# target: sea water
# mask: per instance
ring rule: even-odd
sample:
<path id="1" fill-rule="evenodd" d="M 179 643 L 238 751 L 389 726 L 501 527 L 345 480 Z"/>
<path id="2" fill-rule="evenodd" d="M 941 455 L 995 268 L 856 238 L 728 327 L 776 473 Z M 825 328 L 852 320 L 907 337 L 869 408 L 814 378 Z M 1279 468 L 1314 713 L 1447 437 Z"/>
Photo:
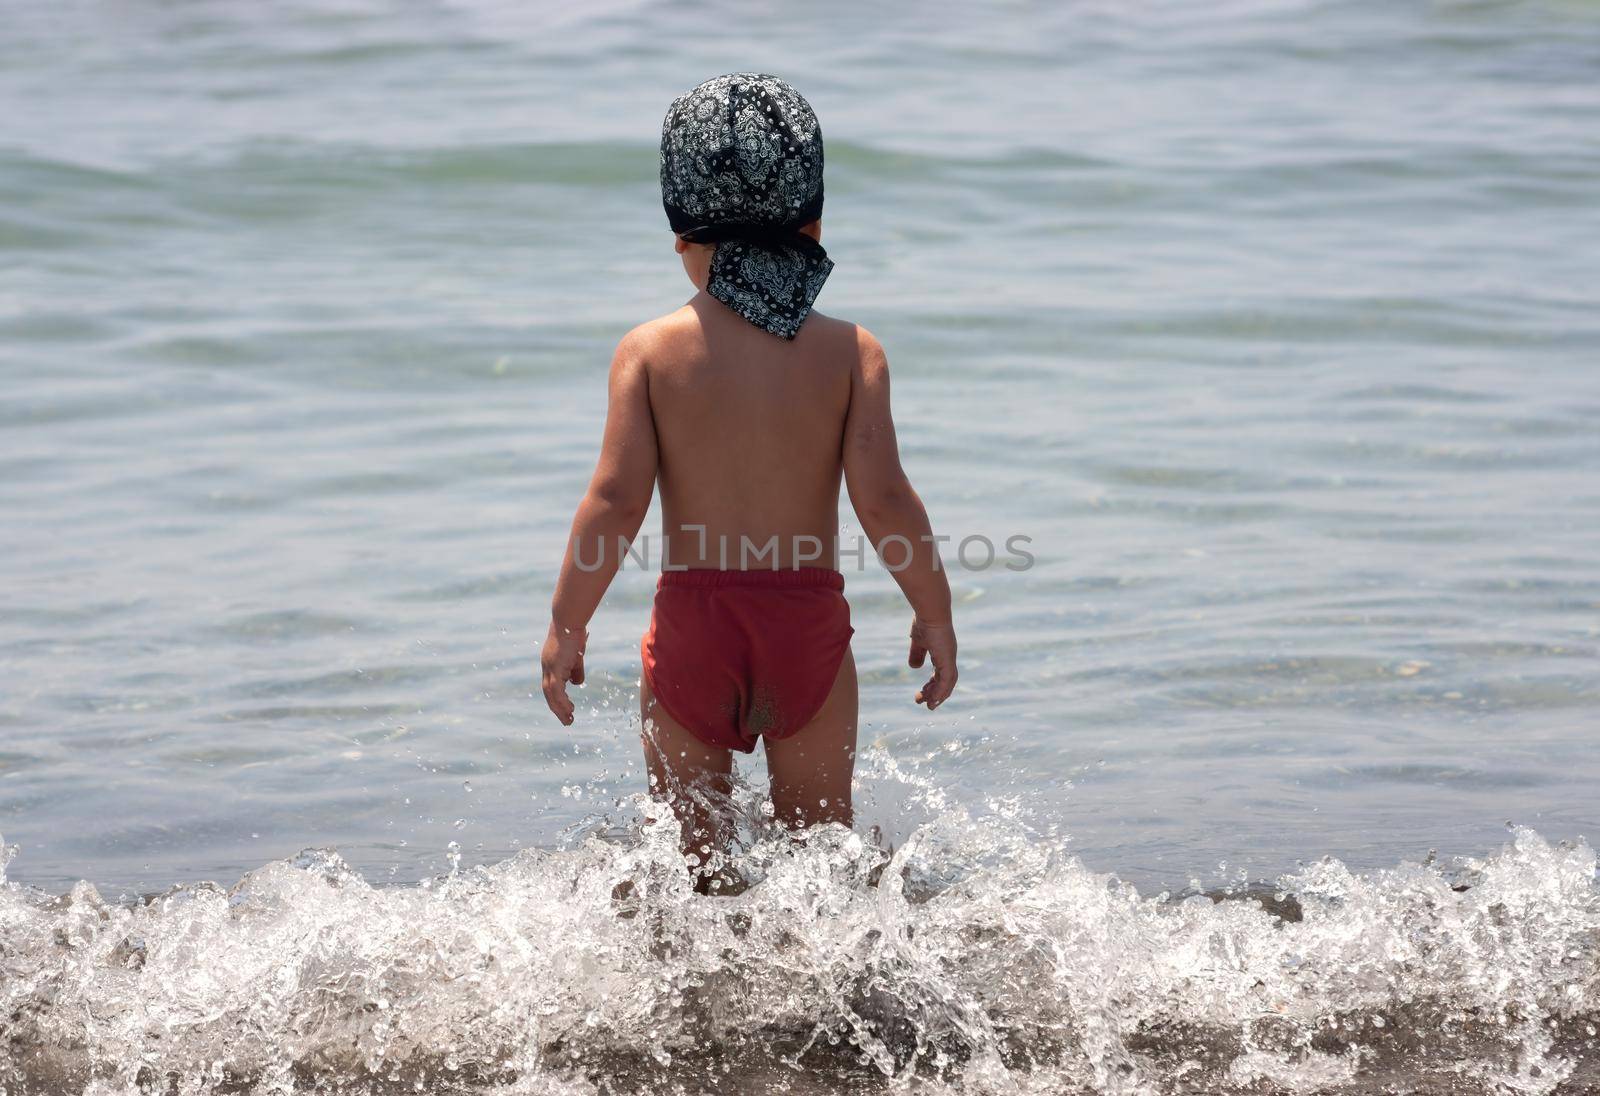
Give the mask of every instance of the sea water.
<path id="1" fill-rule="evenodd" d="M 1600 999 L 1592 837 L 1600 823 L 1600 309 L 1600 8 L 1579 2 L 756 5 L 293 2 L 259 5 L 0 4 L 0 826 L 8 852 L 0 904 L 0 1083 L 9 1094 L 93 1091 L 849 1091 L 904 1082 L 936 1092 L 1578 1091 L 1593 1078 Z M 818 307 L 872 327 L 889 349 L 903 458 L 948 545 L 962 646 L 962 688 L 935 716 L 912 707 L 904 604 L 882 567 L 845 560 L 863 691 L 858 836 L 829 831 L 798 847 L 764 829 L 759 757 L 743 765 L 742 893 L 703 899 L 677 874 L 668 826 L 641 793 L 635 682 L 653 575 L 630 566 L 596 617 L 575 727 L 547 716 L 533 678 L 554 566 L 596 451 L 609 352 L 627 329 L 689 295 L 659 205 L 654 148 L 666 102 L 709 74 L 775 71 L 812 99 L 828 142 L 825 243 L 837 265 Z M 964 567 L 959 542 L 1026 536 L 1032 567 Z"/>

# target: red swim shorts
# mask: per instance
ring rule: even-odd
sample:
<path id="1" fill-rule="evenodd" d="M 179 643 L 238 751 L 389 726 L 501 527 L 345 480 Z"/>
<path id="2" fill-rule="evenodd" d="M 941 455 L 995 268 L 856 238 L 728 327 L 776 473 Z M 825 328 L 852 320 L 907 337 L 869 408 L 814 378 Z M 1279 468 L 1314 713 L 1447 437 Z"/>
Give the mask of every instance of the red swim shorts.
<path id="1" fill-rule="evenodd" d="M 709 746 L 752 753 L 758 735 L 777 740 L 793 734 L 813 718 L 829 695 L 853 634 L 842 573 L 819 567 L 784 570 L 744 571 L 699 569 L 665 572 L 660 576 L 650 626 L 641 644 L 644 674 L 656 699 L 668 715 Z"/>

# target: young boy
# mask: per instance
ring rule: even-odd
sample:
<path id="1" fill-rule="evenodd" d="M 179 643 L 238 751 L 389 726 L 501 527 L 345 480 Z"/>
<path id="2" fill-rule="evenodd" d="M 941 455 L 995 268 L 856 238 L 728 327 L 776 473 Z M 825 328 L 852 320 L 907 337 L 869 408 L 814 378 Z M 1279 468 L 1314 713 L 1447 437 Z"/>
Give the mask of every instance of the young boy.
<path id="1" fill-rule="evenodd" d="M 744 72 L 715 78 L 674 101 L 664 121 L 661 154 L 662 196 L 684 269 L 698 291 L 681 309 L 633 329 L 619 344 L 610 369 L 608 411 L 599 463 L 573 522 L 541 659 L 544 698 L 564 725 L 574 721 L 566 684 L 583 684 L 586 627 L 640 526 L 659 481 L 663 523 L 663 570 L 642 652 L 641 705 L 644 749 L 653 789 L 668 796 L 684 826 L 685 851 L 709 851 L 722 837 L 713 804 L 728 793 L 733 751 L 750 752 L 764 738 L 776 817 L 793 827 L 852 821 L 851 782 L 857 731 L 857 685 L 836 540 L 841 473 L 859 521 L 913 608 L 909 664 L 919 668 L 931 656 L 934 673 L 915 698 L 932 710 L 947 700 L 958 679 L 950 594 L 925 510 L 899 463 L 884 350 L 866 329 L 810 310 L 833 264 L 819 244 L 824 146 L 810 105 L 784 81 Z"/>

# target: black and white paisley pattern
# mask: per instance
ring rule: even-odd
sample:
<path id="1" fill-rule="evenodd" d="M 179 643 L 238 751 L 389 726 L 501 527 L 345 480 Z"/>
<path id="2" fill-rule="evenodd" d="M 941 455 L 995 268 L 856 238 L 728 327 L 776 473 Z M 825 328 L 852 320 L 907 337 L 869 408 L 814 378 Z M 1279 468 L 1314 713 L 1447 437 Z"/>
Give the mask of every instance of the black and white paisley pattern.
<path id="1" fill-rule="evenodd" d="M 713 78 L 672 102 L 663 125 L 660 175 L 664 206 L 674 231 L 695 242 L 716 244 L 706 291 L 754 324 L 785 339 L 794 339 L 834 264 L 819 243 L 795 231 L 820 216 L 823 202 L 823 148 L 820 126 L 808 102 L 784 81 L 766 74 L 738 73 Z"/>

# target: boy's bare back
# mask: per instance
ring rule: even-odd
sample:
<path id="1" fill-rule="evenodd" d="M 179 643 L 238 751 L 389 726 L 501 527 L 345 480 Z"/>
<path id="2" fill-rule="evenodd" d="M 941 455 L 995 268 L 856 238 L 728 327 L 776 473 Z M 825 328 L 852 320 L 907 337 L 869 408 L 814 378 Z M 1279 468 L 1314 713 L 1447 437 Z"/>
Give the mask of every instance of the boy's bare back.
<path id="1" fill-rule="evenodd" d="M 836 566 L 835 542 L 845 432 L 852 401 L 852 377 L 859 374 L 863 346 L 876 343 L 858 326 L 813 312 L 795 340 L 777 340 L 712 299 L 698 297 L 679 310 L 643 326 L 637 333 L 656 438 L 666 566 L 697 568 Z"/>

